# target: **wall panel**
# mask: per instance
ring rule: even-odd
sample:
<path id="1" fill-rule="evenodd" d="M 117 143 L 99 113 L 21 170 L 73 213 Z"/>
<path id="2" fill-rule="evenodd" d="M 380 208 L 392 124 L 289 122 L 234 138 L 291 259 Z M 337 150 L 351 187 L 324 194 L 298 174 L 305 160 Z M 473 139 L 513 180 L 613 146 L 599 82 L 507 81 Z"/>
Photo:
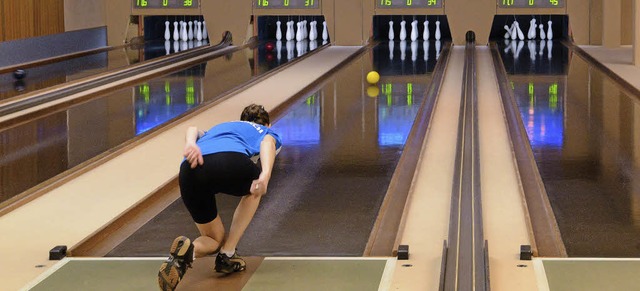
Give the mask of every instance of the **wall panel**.
<path id="1" fill-rule="evenodd" d="M 50 35 L 64 32 L 64 0 L 34 0 L 34 22 L 35 20 L 34 29 L 34 36 Z"/>
<path id="2" fill-rule="evenodd" d="M 5 35 L 5 41 L 30 37 L 34 35 L 34 0 L 3 0 L 2 3 L 4 13 L 3 24 Z"/>

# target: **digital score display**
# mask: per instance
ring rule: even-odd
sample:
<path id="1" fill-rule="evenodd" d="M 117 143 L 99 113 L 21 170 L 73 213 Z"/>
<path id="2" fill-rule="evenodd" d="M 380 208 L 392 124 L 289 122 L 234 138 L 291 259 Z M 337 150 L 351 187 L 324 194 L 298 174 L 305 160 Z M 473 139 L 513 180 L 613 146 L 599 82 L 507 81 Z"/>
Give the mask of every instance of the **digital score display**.
<path id="1" fill-rule="evenodd" d="M 500 8 L 565 8 L 565 0 L 497 0 L 497 3 Z"/>
<path id="2" fill-rule="evenodd" d="M 160 9 L 172 9 L 199 8 L 200 4 L 200 0 L 132 0 L 134 10 L 135 9 L 143 9 L 147 8 Z"/>
<path id="3" fill-rule="evenodd" d="M 375 0 L 376 2 L 377 8 L 443 8 L 443 0 Z"/>
<path id="4" fill-rule="evenodd" d="M 320 0 L 254 0 L 254 7 L 262 9 L 266 8 L 285 9 L 310 9 L 319 8 L 319 4 Z"/>

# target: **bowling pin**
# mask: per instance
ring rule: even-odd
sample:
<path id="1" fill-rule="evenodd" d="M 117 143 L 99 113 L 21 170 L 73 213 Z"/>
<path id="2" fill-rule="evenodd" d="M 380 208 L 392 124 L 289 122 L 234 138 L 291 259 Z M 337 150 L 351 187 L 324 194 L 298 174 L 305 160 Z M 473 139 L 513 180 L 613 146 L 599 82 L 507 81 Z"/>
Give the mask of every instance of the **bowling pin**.
<path id="1" fill-rule="evenodd" d="M 394 55 L 395 43 L 394 41 L 390 40 L 388 44 L 389 50 L 389 59 L 392 60 L 394 59 Z"/>
<path id="2" fill-rule="evenodd" d="M 202 23 L 200 22 L 195 22 L 196 24 L 196 40 L 198 41 L 202 41 Z"/>
<path id="3" fill-rule="evenodd" d="M 323 43 L 323 45 L 327 43 L 325 42 L 328 41 L 329 35 L 328 36 L 327 24 L 325 20 L 323 23 L 323 35 L 322 33 L 323 41 L 326 41 L 324 42 Z"/>
<path id="4" fill-rule="evenodd" d="M 170 22 L 169 21 L 165 21 L 165 28 L 164 37 L 166 41 L 169 41 L 171 37 L 170 24 Z"/>
<path id="5" fill-rule="evenodd" d="M 282 43 L 281 39 L 280 41 L 279 39 L 276 43 L 277 60 L 280 61 L 281 59 Z"/>
<path id="6" fill-rule="evenodd" d="M 309 39 L 312 41 L 316 41 L 318 36 L 317 29 L 317 20 L 316 22 L 315 20 L 311 22 L 311 26 Z M 317 46 L 317 41 L 316 44 Z"/>
<path id="7" fill-rule="evenodd" d="M 435 38 L 436 40 L 440 40 L 441 39 L 440 22 L 441 21 L 436 21 L 436 25 Z"/>
<path id="8" fill-rule="evenodd" d="M 188 40 L 192 40 L 194 38 L 193 25 L 193 21 L 189 21 L 188 24 Z"/>
<path id="9" fill-rule="evenodd" d="M 307 20 L 303 20 L 302 22 L 303 36 L 303 40 L 306 39 L 308 39 L 309 34 L 308 29 L 308 25 L 307 27 L 308 22 Z"/>
<path id="10" fill-rule="evenodd" d="M 548 40 L 546 41 L 547 45 L 547 56 L 548 60 L 551 60 L 552 58 L 552 52 L 553 44 L 552 40 Z"/>
<path id="11" fill-rule="evenodd" d="M 439 59 L 441 46 L 441 42 L 440 40 L 436 40 L 435 44 L 436 54 L 436 60 Z"/>
<path id="12" fill-rule="evenodd" d="M 392 39 L 393 41 L 395 37 L 394 30 L 394 23 L 393 21 L 389 21 L 389 26 L 388 39 L 392 41 Z"/>
<path id="13" fill-rule="evenodd" d="M 302 41 L 304 36 L 303 27 L 303 22 L 297 22 L 297 28 L 296 37 L 296 41 L 300 42 L 301 41 Z"/>
<path id="14" fill-rule="evenodd" d="M 526 39 L 524 37 L 524 35 L 520 27 L 519 28 L 519 24 L 520 23 L 516 22 L 516 28 L 518 35 L 518 39 L 522 41 L 522 40 Z"/>
<path id="15" fill-rule="evenodd" d="M 423 45 L 424 57 L 423 55 L 424 61 L 428 61 L 429 53 L 429 45 L 430 47 L 429 41 L 425 40 L 423 41 Z"/>
<path id="16" fill-rule="evenodd" d="M 548 40 L 552 40 L 553 38 L 552 22 L 550 19 L 548 22 L 548 27 L 547 34 L 546 36 Z"/>
<path id="17" fill-rule="evenodd" d="M 505 40 L 506 39 L 510 39 L 511 37 L 511 29 L 508 27 L 510 26 L 504 25 L 504 28 L 506 31 L 504 35 Z"/>
<path id="18" fill-rule="evenodd" d="M 182 27 L 181 34 L 180 39 L 181 37 L 181 41 L 186 42 L 188 40 L 187 23 L 188 22 L 182 22 Z"/>
<path id="19" fill-rule="evenodd" d="M 276 34 L 276 40 L 280 41 L 282 39 L 281 22 L 279 21 L 276 22 L 277 27 Z"/>
<path id="20" fill-rule="evenodd" d="M 292 36 L 291 28 L 291 24 L 289 20 L 287 23 L 286 21 L 287 30 L 286 28 L 285 38 L 288 42 L 289 41 L 292 39 L 291 34 Z"/>
<path id="21" fill-rule="evenodd" d="M 179 40 L 180 36 L 178 27 L 179 23 L 176 21 L 174 21 L 173 26 L 174 24 L 173 39 L 175 41 Z"/>
<path id="22" fill-rule="evenodd" d="M 406 21 L 401 21 L 400 40 L 402 40 L 400 41 L 406 40 Z"/>
<path id="23" fill-rule="evenodd" d="M 406 57 L 406 40 L 401 40 L 400 44 L 401 60 L 404 61 Z"/>
<path id="24" fill-rule="evenodd" d="M 417 41 L 412 41 L 411 44 L 412 62 L 416 62 L 417 58 L 418 45 Z M 417 24 L 417 21 L 416 22 Z"/>
<path id="25" fill-rule="evenodd" d="M 536 26 L 537 28 L 536 20 L 534 17 L 531 21 L 530 30 L 530 34 L 529 39 L 533 39 L 532 40 L 536 39 L 537 33 Z"/>
<path id="26" fill-rule="evenodd" d="M 202 28 L 203 26 L 202 31 L 203 39 L 208 39 L 208 31 L 206 25 L 206 21 L 203 21 L 202 24 Z"/>
<path id="27" fill-rule="evenodd" d="M 417 40 L 418 36 L 418 29 L 417 24 L 418 26 L 418 22 L 417 20 L 413 20 L 411 24 L 412 29 L 411 34 L 411 41 L 414 42 Z"/>
<path id="28" fill-rule="evenodd" d="M 429 25 L 429 21 L 427 20 L 425 20 L 423 24 L 424 28 L 423 33 L 423 40 L 429 40 L 430 36 Z"/>
<path id="29" fill-rule="evenodd" d="M 540 33 L 540 37 L 543 41 L 544 40 L 546 39 L 546 35 L 544 29 L 543 24 L 541 24 L 539 25 Z"/>
<path id="30" fill-rule="evenodd" d="M 165 40 L 165 47 L 166 55 L 169 55 L 171 52 L 171 44 L 169 40 Z"/>
<path id="31" fill-rule="evenodd" d="M 512 41 L 517 39 L 518 35 L 517 36 L 516 21 L 514 21 L 511 26 L 511 39 Z"/>

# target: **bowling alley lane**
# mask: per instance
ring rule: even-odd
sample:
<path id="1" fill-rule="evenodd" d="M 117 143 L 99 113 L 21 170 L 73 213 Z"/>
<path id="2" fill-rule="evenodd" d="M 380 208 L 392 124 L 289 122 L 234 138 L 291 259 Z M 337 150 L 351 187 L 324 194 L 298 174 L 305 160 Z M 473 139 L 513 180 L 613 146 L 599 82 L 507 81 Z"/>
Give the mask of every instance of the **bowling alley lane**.
<path id="1" fill-rule="evenodd" d="M 44 113 L 27 121 L 0 128 L 0 150 L 3 154 L 0 159 L 0 207 L 4 207 L 13 201 L 63 177 L 73 171 L 78 170 L 87 164 L 131 143 L 145 134 L 190 112 L 202 105 L 214 102 L 229 92 L 238 89 L 248 82 L 264 75 L 284 64 L 307 53 L 294 54 L 291 58 L 269 58 L 263 42 L 253 49 L 249 48 L 225 55 L 194 66 L 185 70 L 174 72 L 164 76 L 142 82 L 131 87 L 117 90 L 78 104 L 52 112 Z"/>
<path id="2" fill-rule="evenodd" d="M 0 101 L 57 85 L 106 72 L 118 69 L 122 69 L 128 66 L 178 52 L 183 51 L 179 42 L 171 42 L 167 44 L 163 41 L 154 40 L 139 44 L 131 44 L 111 48 L 107 50 L 77 57 L 63 58 L 53 62 L 23 69 L 27 73 L 23 79 L 15 79 L 13 71 L 0 74 Z M 185 41 L 184 51 L 200 46 L 209 45 L 207 40 L 197 43 L 192 41 L 190 45 Z"/>
<path id="3" fill-rule="evenodd" d="M 640 217 L 640 138 L 640 96 L 631 96 L 602 72 L 558 42 L 554 41 L 498 42 L 523 123 L 546 191 L 560 230 L 569 257 L 639 257 Z"/>
<path id="4" fill-rule="evenodd" d="M 362 256 L 390 182 L 419 108 L 431 81 L 432 65 L 436 59 L 435 44 L 431 45 L 432 53 L 426 62 L 421 50 L 415 50 L 416 58 L 412 61 L 410 47 L 402 53 L 399 41 L 390 52 L 388 43 L 380 44 L 336 73 L 319 88 L 307 93 L 287 109 L 273 124 L 273 128 L 283 139 L 284 147 L 277 158 L 268 194 L 264 197 L 254 219 L 237 248 L 242 255 L 257 256 Z M 178 235 L 197 237 L 197 230 L 180 199 L 178 199 L 112 250 L 107 256 L 164 256 L 171 241 Z M 217 195 L 219 212 L 227 229 L 238 199 L 227 195 Z M 373 70 L 380 72 L 381 78 L 377 85 L 367 84 L 366 75 Z"/>

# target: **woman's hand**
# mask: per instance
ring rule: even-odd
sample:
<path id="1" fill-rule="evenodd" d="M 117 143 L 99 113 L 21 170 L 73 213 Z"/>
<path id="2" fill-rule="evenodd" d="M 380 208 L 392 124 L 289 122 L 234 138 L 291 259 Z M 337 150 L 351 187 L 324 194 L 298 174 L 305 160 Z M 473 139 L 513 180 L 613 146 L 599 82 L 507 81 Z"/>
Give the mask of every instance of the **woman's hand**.
<path id="1" fill-rule="evenodd" d="M 255 180 L 253 180 L 250 191 L 251 194 L 256 195 L 262 196 L 266 194 L 270 177 L 269 177 L 263 173 L 259 176 L 259 178 Z"/>
<path id="2" fill-rule="evenodd" d="M 185 146 L 184 152 L 184 156 L 189 163 L 191 167 L 191 168 L 195 168 L 199 165 L 203 165 L 203 157 L 200 148 L 194 143 L 187 143 Z"/>

